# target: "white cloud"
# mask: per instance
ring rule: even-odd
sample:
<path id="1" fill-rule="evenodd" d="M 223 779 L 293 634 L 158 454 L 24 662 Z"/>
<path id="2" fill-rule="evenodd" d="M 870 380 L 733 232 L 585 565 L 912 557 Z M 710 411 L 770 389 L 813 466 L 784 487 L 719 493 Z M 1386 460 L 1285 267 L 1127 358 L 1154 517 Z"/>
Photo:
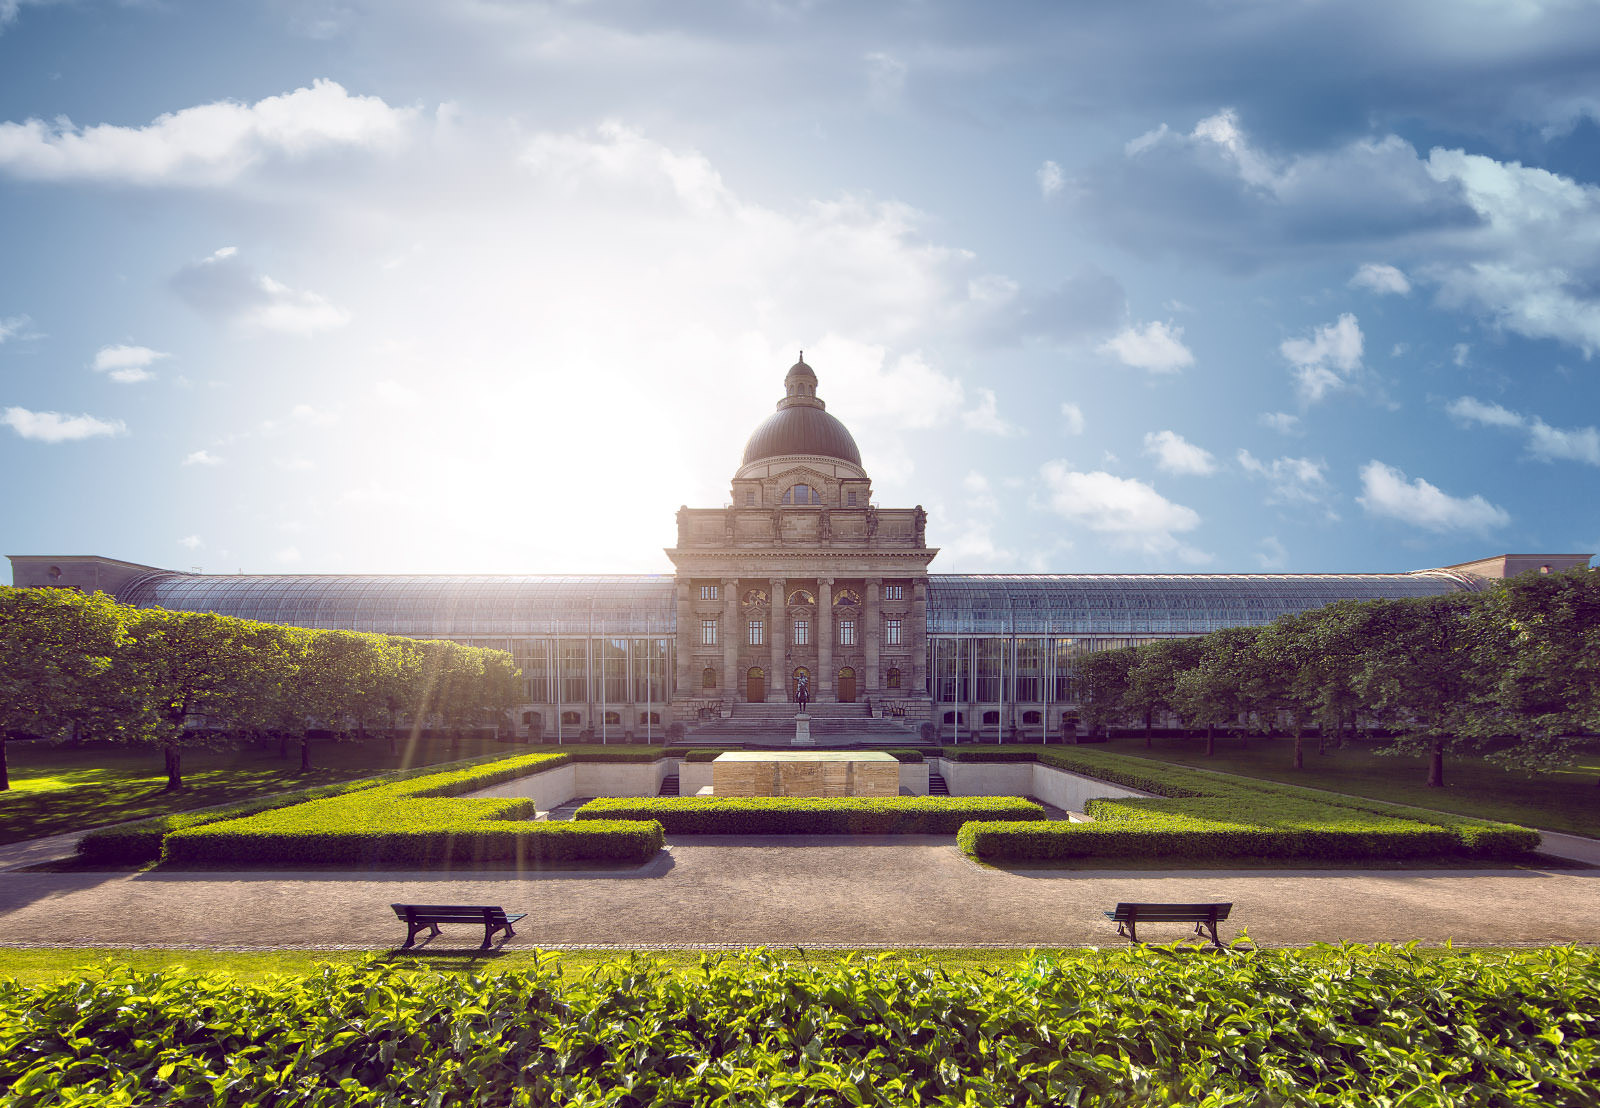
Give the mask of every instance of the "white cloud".
<path id="1" fill-rule="evenodd" d="M 1465 395 L 1447 405 L 1446 412 L 1463 422 L 1507 429 L 1524 431 L 1527 436 L 1526 446 L 1530 455 L 1542 461 L 1570 460 L 1600 466 L 1600 430 L 1593 426 L 1565 429 L 1553 427 L 1537 416 L 1528 417 L 1499 405 L 1482 402 Z"/>
<path id="2" fill-rule="evenodd" d="M 1343 313 L 1334 323 L 1314 328 L 1311 338 L 1285 339 L 1280 345 L 1280 352 L 1291 363 L 1302 399 L 1308 403 L 1320 402 L 1329 392 L 1346 386 L 1360 369 L 1364 342 L 1357 318 L 1349 313 Z"/>
<path id="3" fill-rule="evenodd" d="M 1181 341 L 1183 327 L 1154 320 L 1141 328 L 1129 326 L 1098 347 L 1099 352 L 1113 354 L 1126 365 L 1158 373 L 1176 372 L 1195 363 L 1193 354 Z"/>
<path id="4" fill-rule="evenodd" d="M 102 436 L 115 436 L 127 433 L 126 425 L 121 420 L 104 420 L 88 415 L 69 416 L 53 412 L 35 412 L 19 407 L 8 407 L 0 415 L 0 422 L 9 426 L 23 438 L 50 443 L 73 441 Z"/>
<path id="5" fill-rule="evenodd" d="M 373 393 L 380 400 L 398 407 L 415 407 L 420 403 L 421 397 L 415 390 L 399 382 L 391 380 L 377 381 L 373 387 Z"/>
<path id="6" fill-rule="evenodd" d="M 336 413 L 318 409 L 308 404 L 302 403 L 294 406 L 291 412 L 292 418 L 298 422 L 309 426 L 320 427 L 330 426 L 337 422 L 339 418 Z"/>
<path id="7" fill-rule="evenodd" d="M 201 538 L 197 535 L 191 534 L 178 540 L 178 544 L 190 550 L 194 550 L 203 545 Z"/>
<path id="8" fill-rule="evenodd" d="M 27 315 L 0 318 L 0 345 L 14 338 L 23 337 L 31 321 Z"/>
<path id="9" fill-rule="evenodd" d="M 298 456 L 290 456 L 274 459 L 274 465 L 279 469 L 286 472 L 302 472 L 309 471 L 315 468 L 314 463 L 308 459 Z"/>
<path id="10" fill-rule="evenodd" d="M 869 100 L 878 109 L 889 109 L 897 106 L 903 93 L 909 68 L 905 62 L 885 52 L 877 51 L 867 53 L 863 59 L 867 67 Z"/>
<path id="11" fill-rule="evenodd" d="M 222 458 L 212 454 L 207 449 L 200 449 L 185 456 L 182 462 L 183 466 L 196 465 L 210 467 L 222 464 Z"/>
<path id="12" fill-rule="evenodd" d="M 151 379 L 155 376 L 147 368 L 156 361 L 170 355 L 144 346 L 123 345 L 110 345 L 101 348 L 96 354 L 92 366 L 95 371 L 105 373 L 115 382 L 129 384 Z"/>
<path id="13" fill-rule="evenodd" d="M 1471 348 L 1469 344 L 1465 343 L 1458 343 L 1453 346 L 1452 351 L 1452 363 L 1458 367 L 1465 367 L 1468 362 Z"/>
<path id="14" fill-rule="evenodd" d="M 1420 477 L 1409 481 L 1403 471 L 1373 459 L 1359 470 L 1364 493 L 1357 499 L 1370 514 L 1394 519 L 1435 532 L 1463 531 L 1481 534 L 1510 523 L 1510 514 L 1479 495 L 1464 498 L 1451 496 Z"/>
<path id="15" fill-rule="evenodd" d="M 1364 288 L 1381 295 L 1408 295 L 1412 288 L 1411 283 L 1400 269 L 1392 265 L 1373 263 L 1366 263 L 1361 266 L 1350 280 L 1351 287 Z"/>
<path id="16" fill-rule="evenodd" d="M 1085 429 L 1085 420 L 1079 404 L 1064 401 L 1061 406 L 1061 412 L 1066 433 L 1070 435 L 1081 435 Z"/>
<path id="17" fill-rule="evenodd" d="M 142 129 L 104 124 L 80 128 L 67 120 L 0 122 L 0 172 L 32 180 L 84 180 L 151 185 L 205 186 L 227 183 L 271 157 L 298 159 L 334 149 L 389 149 L 400 145 L 417 108 L 390 108 L 380 97 L 352 96 L 338 83 L 320 79 L 310 86 L 248 105 L 223 100 L 164 114 Z"/>
<path id="18" fill-rule="evenodd" d="M 1326 464 L 1308 458 L 1280 457 L 1265 463 L 1245 449 L 1240 449 L 1236 456 L 1239 465 L 1248 475 L 1265 479 L 1270 487 L 1268 503 L 1293 504 L 1320 503 L 1330 490 L 1325 476 Z"/>
<path id="19" fill-rule="evenodd" d="M 1215 458 L 1211 453 L 1189 442 L 1175 432 L 1167 430 L 1148 432 L 1144 437 L 1144 453 L 1155 458 L 1158 468 L 1170 473 L 1182 475 L 1208 475 L 1216 471 Z"/>
<path id="20" fill-rule="evenodd" d="M 1263 570 L 1272 571 L 1282 571 L 1288 566 L 1288 551 L 1282 542 L 1274 536 L 1267 536 L 1261 542 L 1255 556 L 1259 565 Z"/>
<path id="21" fill-rule="evenodd" d="M 249 330 L 270 331 L 306 336 L 342 327 L 350 321 L 350 313 L 316 292 L 294 289 L 254 269 L 240 257 L 236 248 L 226 246 L 206 258 L 183 267 L 172 279 L 173 289 L 197 310 Z"/>
<path id="22" fill-rule="evenodd" d="M 1017 434 L 1018 428 L 1005 420 L 998 413 L 996 395 L 992 389 L 977 389 L 979 399 L 975 407 L 962 413 L 962 423 L 968 429 L 982 433 L 1006 436 Z"/>
<path id="23" fill-rule="evenodd" d="M 294 546 L 288 546 L 277 551 L 274 558 L 281 563 L 297 563 L 301 561 L 302 555 L 298 548 Z"/>
<path id="24" fill-rule="evenodd" d="M 1061 165 L 1051 160 L 1046 160 L 1036 172 L 1036 177 L 1042 196 L 1048 198 L 1060 193 L 1065 184 L 1065 177 Z"/>
<path id="25" fill-rule="evenodd" d="M 1041 469 L 1049 509 L 1080 528 L 1110 537 L 1115 543 L 1154 555 L 1175 554 L 1187 562 L 1203 562 L 1209 556 L 1178 541 L 1176 534 L 1194 530 L 1202 523 L 1199 514 L 1160 495 L 1153 487 L 1135 479 L 1118 477 L 1103 471 L 1078 472 L 1063 460 L 1047 462 Z"/>
<path id="26" fill-rule="evenodd" d="M 967 506 L 973 510 L 987 512 L 998 512 L 1000 505 L 992 490 L 992 486 L 984 475 L 976 471 L 970 471 L 963 480 L 963 489 L 968 493 Z"/>
<path id="27" fill-rule="evenodd" d="M 1292 414 L 1280 412 L 1271 412 L 1258 415 L 1258 422 L 1263 426 L 1285 435 L 1294 434 L 1301 419 L 1297 416 Z"/>

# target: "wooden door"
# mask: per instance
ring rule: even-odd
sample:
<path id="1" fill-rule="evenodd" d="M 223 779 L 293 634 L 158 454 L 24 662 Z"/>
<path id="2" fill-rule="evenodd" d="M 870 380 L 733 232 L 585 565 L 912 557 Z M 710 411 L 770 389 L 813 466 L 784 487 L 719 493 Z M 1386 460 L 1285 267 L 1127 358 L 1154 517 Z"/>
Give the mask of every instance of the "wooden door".
<path id="1" fill-rule="evenodd" d="M 751 667 L 747 674 L 747 700 L 752 703 L 765 702 L 765 679 L 764 670 L 760 667 Z"/>
<path id="2" fill-rule="evenodd" d="M 844 667 L 839 671 L 838 680 L 838 700 L 842 703 L 853 703 L 856 699 L 856 678 L 855 671 L 850 667 Z"/>

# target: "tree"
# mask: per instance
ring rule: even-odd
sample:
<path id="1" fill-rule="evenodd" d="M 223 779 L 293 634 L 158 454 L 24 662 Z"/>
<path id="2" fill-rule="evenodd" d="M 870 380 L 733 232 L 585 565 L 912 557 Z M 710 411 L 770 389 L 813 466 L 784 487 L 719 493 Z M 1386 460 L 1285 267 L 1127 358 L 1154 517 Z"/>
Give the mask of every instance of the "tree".
<path id="1" fill-rule="evenodd" d="M 1294 741 L 1292 763 L 1293 769 L 1304 770 L 1303 736 L 1318 703 L 1318 691 L 1323 675 L 1317 664 L 1317 642 L 1312 630 L 1315 615 L 1283 616 L 1259 631 L 1248 657 L 1241 656 L 1240 661 L 1246 666 L 1243 683 L 1246 698 L 1259 710 L 1274 718 L 1286 712 L 1292 719 Z"/>
<path id="2" fill-rule="evenodd" d="M 1484 746 L 1482 681 L 1472 666 L 1474 622 L 1470 617 L 1479 599 L 1471 593 L 1453 593 L 1428 598 L 1372 601 L 1372 637 L 1354 684 L 1365 703 L 1389 725 L 1403 734 L 1385 752 L 1397 754 L 1422 753 L 1428 757 L 1427 787 L 1443 787 L 1445 754 L 1478 751 Z"/>
<path id="3" fill-rule="evenodd" d="M 360 719 L 380 690 L 386 661 L 386 644 L 379 636 L 336 630 L 310 632 L 299 658 L 296 688 L 298 704 L 293 718 L 300 724 L 295 732 L 300 739 L 301 771 L 311 770 L 310 731 L 315 724 L 335 733 L 346 731 L 350 725 Z"/>
<path id="4" fill-rule="evenodd" d="M 107 677 L 122 643 L 124 609 L 103 593 L 86 596 L 73 590 L 0 588 L 0 790 L 9 790 L 9 774 L 5 756 L 5 740 L 14 730 L 52 738 L 78 734 L 88 724 L 98 721 L 103 729 L 116 725 L 114 689 Z"/>
<path id="5" fill-rule="evenodd" d="M 1163 640 L 1137 648 L 1124 699 L 1129 709 L 1142 715 L 1147 747 L 1152 745 L 1153 720 L 1157 713 L 1177 711 L 1179 702 L 1177 683 L 1180 674 L 1197 665 L 1203 649 L 1202 640 L 1196 637 Z"/>
<path id="6" fill-rule="evenodd" d="M 1090 734 L 1103 727 L 1108 735 L 1112 724 L 1123 720 L 1128 710 L 1127 697 L 1131 672 L 1136 660 L 1135 650 L 1130 648 L 1094 652 L 1078 658 L 1074 664 L 1082 717 Z"/>
<path id="7" fill-rule="evenodd" d="M 1491 706 L 1480 723 L 1485 731 L 1515 740 L 1489 757 L 1502 765 L 1530 772 L 1571 764 L 1577 733 L 1600 730 L 1600 574 L 1581 569 L 1559 574 L 1524 574 L 1486 592 L 1470 616 L 1473 663 Z"/>
<path id="8" fill-rule="evenodd" d="M 1245 691 L 1245 681 L 1254 664 L 1253 650 L 1260 629 L 1255 627 L 1232 627 L 1210 633 L 1203 638 L 1196 664 L 1178 674 L 1175 680 L 1174 700 L 1178 710 L 1185 718 L 1207 729 L 1207 757 L 1215 754 L 1215 728 L 1235 723 L 1249 707 Z"/>

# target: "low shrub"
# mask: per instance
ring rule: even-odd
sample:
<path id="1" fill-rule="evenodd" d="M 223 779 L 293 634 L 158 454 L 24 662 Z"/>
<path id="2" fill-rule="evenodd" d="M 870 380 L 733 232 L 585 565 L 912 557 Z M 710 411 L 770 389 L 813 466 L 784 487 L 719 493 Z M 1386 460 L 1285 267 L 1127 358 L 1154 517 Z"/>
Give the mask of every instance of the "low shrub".
<path id="1" fill-rule="evenodd" d="M 528 753 L 565 754 L 570 761 L 577 762 L 612 763 L 646 763 L 658 761 L 667 755 L 663 746 L 625 746 L 613 744 L 546 744 L 523 747 Z"/>
<path id="2" fill-rule="evenodd" d="M 670 834 L 864 834 L 897 833 L 953 834 L 968 820 L 1041 820 L 1045 810 L 1038 804 L 1020 797 L 895 797 L 873 798 L 744 797 L 620 798 L 597 798 L 579 808 L 574 818 L 579 821 L 616 819 L 655 820 Z"/>
<path id="3" fill-rule="evenodd" d="M 682 761 L 690 763 L 706 763 L 713 762 L 717 757 L 727 752 L 719 748 L 696 748 L 685 751 L 682 756 Z"/>
<path id="4" fill-rule="evenodd" d="M 324 799 L 442 772 L 448 772 L 504 760 L 504 754 L 497 753 L 458 761 L 381 774 L 376 776 L 280 793 L 218 807 L 166 815 L 90 831 L 79 839 L 75 848 L 78 857 L 87 863 L 110 865 L 141 865 L 159 861 L 165 836 L 175 831 L 243 817 L 312 800 Z"/>
<path id="5" fill-rule="evenodd" d="M 1250 859 L 1314 861 L 1500 859 L 1516 858 L 1537 847 L 1540 835 L 1528 829 L 1293 786 L 1163 764 L 1097 750 L 1065 749 L 1031 751 L 1044 764 L 1156 795 L 1156 799 L 1104 798 L 1088 800 L 1085 809 L 1093 824 L 969 825 L 957 840 L 965 852 L 990 860 L 1033 860 L 1099 857 L 1220 861 Z"/>
<path id="6" fill-rule="evenodd" d="M 912 748 L 886 748 L 882 752 L 890 755 L 903 764 L 922 764 L 925 760 L 923 751 Z"/>
<path id="7" fill-rule="evenodd" d="M 923 966 L 886 956 L 810 962 L 766 952 L 707 955 L 691 970 L 636 955 L 575 975 L 552 957 L 502 972 L 455 974 L 377 960 L 249 985 L 225 977 L 141 972 L 106 964 L 42 986 L 0 981 L 0 1087 L 18 1108 L 65 1104 L 201 1106 L 336 1105 L 352 1108 L 420 1108 L 425 1105 L 933 1105 L 1381 1105 L 1593 1108 L 1600 1063 L 1600 954 L 1586 948 L 1451 952 L 1349 946 L 1212 958 L 1148 948 L 1073 955 L 1037 954 L 1006 972 Z"/>
<path id="8" fill-rule="evenodd" d="M 566 764 L 571 759 L 563 753 L 526 755 L 418 777 L 402 783 L 389 783 L 348 795 L 279 808 L 251 816 L 179 830 L 166 837 L 162 859 L 176 865 L 469 865 L 488 862 L 523 863 L 576 860 L 643 861 L 659 850 L 664 840 L 659 824 L 610 822 L 580 827 L 569 823 L 533 822 L 534 801 L 524 798 L 463 798 L 459 795 Z"/>

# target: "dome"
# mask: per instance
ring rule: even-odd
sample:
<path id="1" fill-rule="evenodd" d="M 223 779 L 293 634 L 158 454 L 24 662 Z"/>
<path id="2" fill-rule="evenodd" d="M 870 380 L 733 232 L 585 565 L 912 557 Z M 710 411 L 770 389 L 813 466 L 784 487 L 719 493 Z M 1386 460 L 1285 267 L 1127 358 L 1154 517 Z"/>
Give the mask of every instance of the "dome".
<path id="1" fill-rule="evenodd" d="M 758 426 L 747 442 L 742 464 L 746 465 L 763 459 L 791 455 L 813 455 L 844 460 L 859 468 L 861 464 L 860 453 L 851 435 L 840 421 L 826 412 L 824 402 L 816 397 L 816 374 L 804 360 L 802 351 L 799 359 L 788 371 L 785 378 L 785 397 L 777 403 L 777 411 Z"/>
<path id="2" fill-rule="evenodd" d="M 790 455 L 811 455 L 842 459 L 860 468 L 861 460 L 859 450 L 850 433 L 838 419 L 817 407 L 796 405 L 782 408 L 759 425 L 749 438 L 744 452 L 742 465 L 768 458 Z"/>

